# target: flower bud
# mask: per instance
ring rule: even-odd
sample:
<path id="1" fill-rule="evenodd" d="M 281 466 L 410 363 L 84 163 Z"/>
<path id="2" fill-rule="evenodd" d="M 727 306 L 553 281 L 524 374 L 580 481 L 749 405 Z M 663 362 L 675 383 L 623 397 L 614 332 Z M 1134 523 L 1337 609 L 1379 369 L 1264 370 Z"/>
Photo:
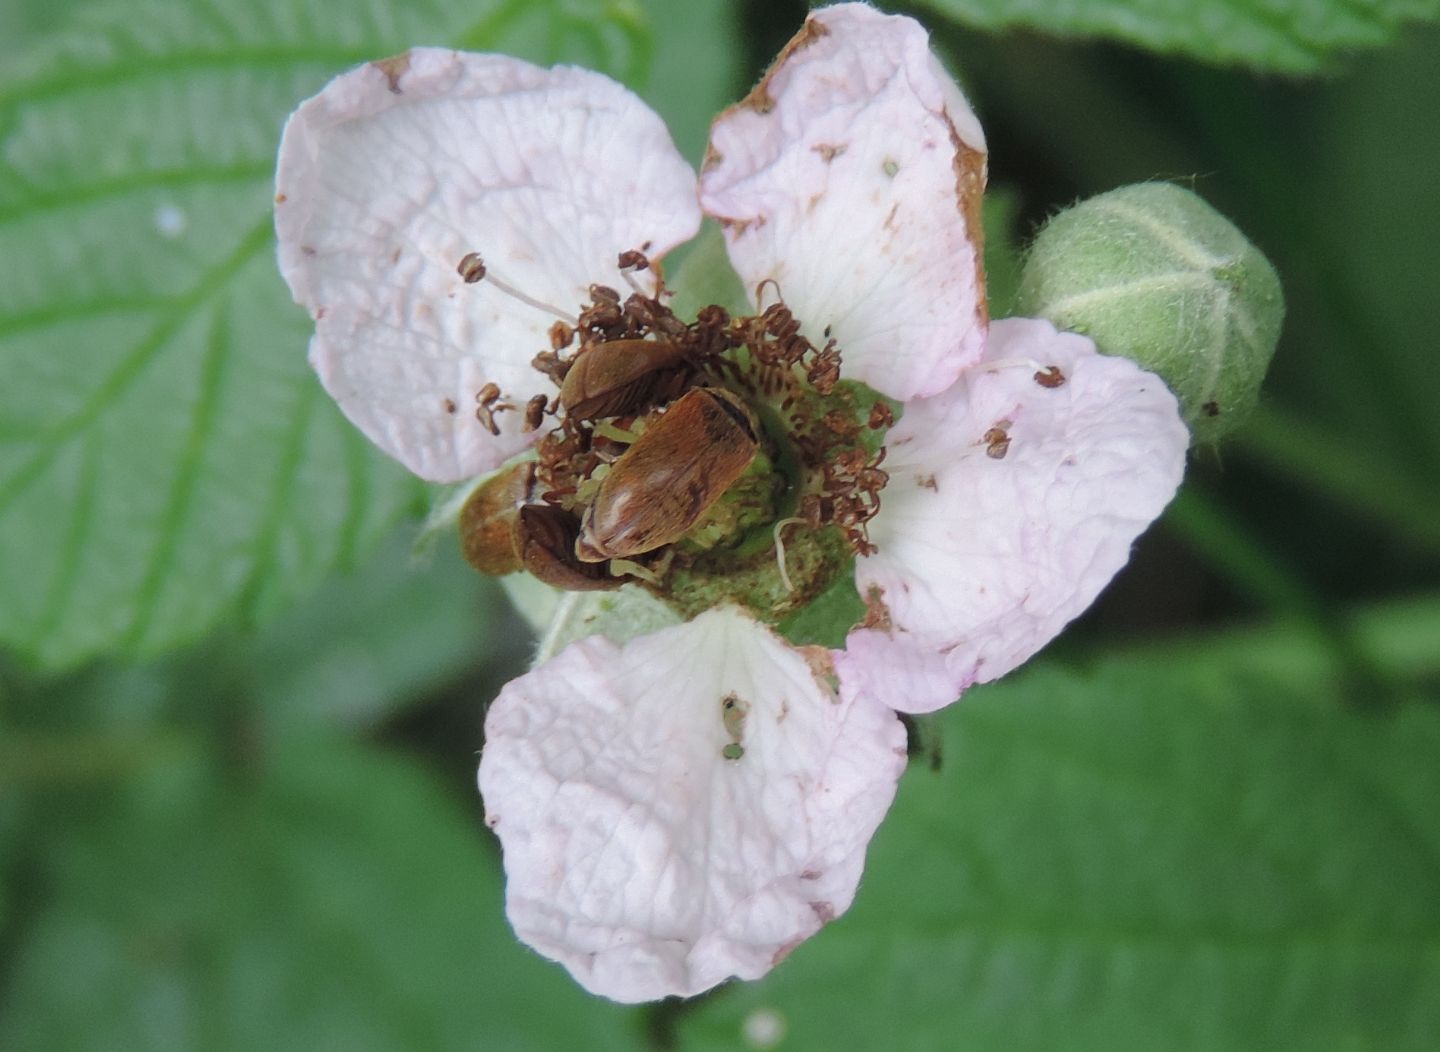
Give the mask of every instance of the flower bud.
<path id="1" fill-rule="evenodd" d="M 1045 317 L 1059 327 L 1090 336 L 1103 353 L 1127 357 L 1160 375 L 1176 394 L 1195 443 L 1213 443 L 1252 410 L 1278 338 L 1285 307 L 1278 277 L 1268 260 L 1230 222 L 1192 192 L 1168 183 L 1142 183 L 1121 188 L 1082 202 L 1054 216 L 1038 234 L 1023 267 L 1016 314 Z"/>

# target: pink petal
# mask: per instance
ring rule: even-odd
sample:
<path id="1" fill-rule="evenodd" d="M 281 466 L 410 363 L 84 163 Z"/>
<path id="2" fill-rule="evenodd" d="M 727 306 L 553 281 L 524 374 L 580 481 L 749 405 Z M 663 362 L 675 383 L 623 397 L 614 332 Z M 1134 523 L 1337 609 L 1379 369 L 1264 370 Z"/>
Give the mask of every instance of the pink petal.
<path id="1" fill-rule="evenodd" d="M 517 404 L 554 387 L 529 365 L 556 317 L 506 296 L 488 281 L 466 286 L 455 270 L 464 255 L 479 251 L 493 274 L 535 298 L 574 315 L 592 281 L 622 287 L 616 257 L 624 250 L 643 249 L 655 259 L 698 229 L 694 175 L 675 149 L 660 119 L 626 89 L 598 74 L 571 68 L 543 69 L 515 59 L 431 49 L 416 50 L 343 74 L 292 114 L 282 141 L 277 176 L 276 217 L 281 269 L 295 297 L 317 319 L 310 357 L 325 386 L 353 422 L 381 447 L 425 479 L 453 482 L 493 468 L 534 440 L 522 432 L 520 412 L 499 413 L 501 436 L 492 436 L 475 417 L 476 394 L 489 381 Z"/>
<path id="2" fill-rule="evenodd" d="M 826 664 L 824 651 L 802 654 L 736 610 L 722 609 L 618 647 L 600 636 L 584 639 L 505 688 L 489 713 L 479 779 L 488 818 L 504 845 L 508 915 L 520 939 L 564 965 L 591 992 L 626 1003 L 697 994 L 731 977 L 762 976 L 801 941 L 850 907 L 869 840 L 890 804 L 905 761 L 905 733 L 893 713 L 871 700 L 842 702 L 810 661 Z M 721 705 L 729 694 L 749 708 L 742 722 L 726 724 Z M 721 755 L 738 730 L 744 753 L 736 760 Z"/>
<path id="3" fill-rule="evenodd" d="M 871 601 L 875 627 L 854 630 L 836 661 L 844 697 L 872 696 L 904 712 L 928 712 L 949 703 L 971 684 L 996 679 L 1029 658 L 1088 606 L 1128 559 L 1132 542 L 1169 502 L 1181 480 L 1189 438 L 1173 396 L 1160 379 L 1125 359 L 1098 355 L 1090 339 L 1057 331 L 1046 321 L 1011 319 L 993 324 L 986 359 L 941 396 L 909 404 L 887 440 L 889 481 L 870 532 L 879 552 L 857 564 L 857 586 Z M 1056 388 L 1036 382 L 1037 369 L 1056 365 L 1066 380 Z"/>
<path id="4" fill-rule="evenodd" d="M 842 4 L 815 11 L 754 93 L 716 120 L 701 180 L 701 204 L 724 225 L 731 261 L 753 295 L 759 283 L 772 280 L 811 340 L 821 345 L 832 334 L 844 356 L 843 373 L 900 400 L 944 391 L 982 353 L 986 315 L 980 254 L 979 202 L 985 179 L 985 146 L 980 127 L 962 94 L 928 49 L 926 32 L 910 18 L 883 15 L 863 4 Z M 776 290 L 767 287 L 761 299 L 773 303 Z"/>

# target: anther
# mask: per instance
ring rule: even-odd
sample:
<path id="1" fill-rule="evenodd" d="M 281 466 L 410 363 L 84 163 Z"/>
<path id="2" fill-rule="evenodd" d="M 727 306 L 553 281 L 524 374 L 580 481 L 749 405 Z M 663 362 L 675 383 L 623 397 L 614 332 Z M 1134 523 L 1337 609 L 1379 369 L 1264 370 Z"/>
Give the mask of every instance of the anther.
<path id="1" fill-rule="evenodd" d="M 982 441 L 986 444 L 986 455 L 993 459 L 1003 459 L 1008 451 L 1011 441 L 1008 431 L 1009 421 L 1003 421 L 986 431 L 982 437 Z"/>
<path id="2" fill-rule="evenodd" d="M 488 381 L 477 392 L 475 397 L 476 403 L 475 418 L 494 435 L 499 435 L 500 429 L 494 418 L 494 413 L 515 408 L 509 402 L 501 400 L 502 394 L 497 384 Z"/>
<path id="3" fill-rule="evenodd" d="M 617 264 L 622 276 L 634 293 L 642 297 L 648 298 L 648 293 L 632 275 L 632 272 L 649 269 L 650 265 L 647 257 L 639 251 L 630 250 L 619 254 Z"/>
<path id="4" fill-rule="evenodd" d="M 522 431 L 528 433 L 536 430 L 541 426 L 547 406 L 547 397 L 543 394 L 537 394 L 530 399 L 526 405 L 524 421 Z"/>
<path id="5" fill-rule="evenodd" d="M 457 272 L 467 284 L 473 284 L 482 280 L 486 275 L 486 267 L 482 258 L 478 253 L 472 252 L 463 256 L 457 267 Z"/>

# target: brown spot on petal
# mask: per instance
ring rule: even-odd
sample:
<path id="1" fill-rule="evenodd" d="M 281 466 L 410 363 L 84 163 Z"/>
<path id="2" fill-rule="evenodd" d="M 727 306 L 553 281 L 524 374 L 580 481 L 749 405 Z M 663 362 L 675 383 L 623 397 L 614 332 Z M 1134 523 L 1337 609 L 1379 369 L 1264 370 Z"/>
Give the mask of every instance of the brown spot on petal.
<path id="1" fill-rule="evenodd" d="M 812 869 L 805 869 L 799 875 L 799 879 L 810 881 L 818 880 L 823 875 L 820 871 Z"/>
<path id="2" fill-rule="evenodd" d="M 755 88 L 743 99 L 722 113 L 717 120 L 722 120 L 735 109 L 748 109 L 760 115 L 768 114 L 774 107 L 775 101 L 769 90 L 770 79 L 794 55 L 829 33 L 828 28 L 812 16 L 806 20 L 800 31 L 787 43 Z"/>
<path id="3" fill-rule="evenodd" d="M 372 62 L 372 66 L 377 69 L 386 77 L 390 92 L 397 95 L 403 93 L 400 87 L 400 80 L 409 69 L 411 62 L 411 54 L 407 51 L 400 54 Z"/>
<path id="4" fill-rule="evenodd" d="M 829 164 L 839 155 L 845 152 L 848 148 L 848 144 L 829 144 L 823 143 L 812 146 L 811 149 L 818 154 L 825 163 Z"/>
<path id="5" fill-rule="evenodd" d="M 768 93 L 769 73 L 764 78 L 737 106 L 749 109 L 758 114 L 765 115 L 773 110 L 775 103 L 773 97 Z"/>
<path id="6" fill-rule="evenodd" d="M 888 607 L 883 600 L 884 591 L 879 585 L 872 585 L 869 589 L 865 598 L 865 603 L 867 612 L 862 627 L 879 630 L 889 634 L 893 632 L 893 625 Z"/>
<path id="7" fill-rule="evenodd" d="M 986 155 L 964 143 L 947 111 L 944 116 L 950 131 L 951 144 L 954 150 L 952 165 L 955 174 L 957 206 L 965 221 L 967 232 L 974 244 L 977 291 L 977 320 L 984 324 L 988 319 L 988 306 L 985 290 L 985 272 L 983 262 L 983 228 L 981 220 L 981 203 L 986 181 Z"/>
<path id="8" fill-rule="evenodd" d="M 921 488 L 926 488 L 938 493 L 938 484 L 935 474 L 916 476 L 916 484 Z"/>
<path id="9" fill-rule="evenodd" d="M 835 918 L 836 914 L 832 902 L 813 902 L 807 903 L 814 912 L 822 925 L 828 923 Z"/>
<path id="10" fill-rule="evenodd" d="M 832 702 L 838 703 L 838 678 L 835 673 L 833 661 L 829 650 L 822 646 L 814 645 L 807 645 L 796 648 L 805 660 L 818 685 L 832 694 Z"/>
<path id="11" fill-rule="evenodd" d="M 789 941 L 778 947 L 772 957 L 772 967 L 778 966 L 797 947 L 803 942 L 803 938 L 798 938 Z"/>
<path id="12" fill-rule="evenodd" d="M 766 225 L 767 217 L 763 214 L 750 219 L 734 219 L 723 217 L 716 217 L 722 228 L 727 231 L 733 231 L 736 238 L 744 236 L 752 227 L 757 230 Z"/>
<path id="13" fill-rule="evenodd" d="M 275 194 L 275 204 L 284 204 L 288 199 L 287 195 L 284 192 Z"/>

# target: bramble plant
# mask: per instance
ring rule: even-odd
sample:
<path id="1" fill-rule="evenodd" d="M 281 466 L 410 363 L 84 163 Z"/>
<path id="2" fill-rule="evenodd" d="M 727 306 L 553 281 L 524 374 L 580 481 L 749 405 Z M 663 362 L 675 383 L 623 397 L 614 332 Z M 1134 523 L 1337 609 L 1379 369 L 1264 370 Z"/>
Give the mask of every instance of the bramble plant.
<path id="1" fill-rule="evenodd" d="M 1249 9 L 1243 3 L 1014 5 L 928 0 L 894 12 L 859 3 L 742 13 L 721 3 L 416 4 L 384 13 L 335 0 L 224 13 L 202 0 L 103 0 L 60 27 L 37 5 L 0 17 L 19 44 L 0 88 L 0 245 L 24 265 L 0 290 L 0 343 L 11 366 L 0 414 L 0 777 L 19 790 L 0 810 L 7 968 L 0 984 L 0 1044 L 22 1047 L 340 1042 L 388 1047 L 961 1047 L 1413 1044 L 1440 1024 L 1440 991 L 1426 968 L 1438 891 L 1434 561 L 1440 550 L 1425 472 L 1440 471 L 1432 371 L 1417 366 L 1399 279 L 1354 266 L 1368 231 L 1409 232 L 1431 195 L 1402 183 L 1365 196 L 1380 126 L 1416 140 L 1388 99 L 1438 92 L 1431 37 L 1392 42 L 1401 25 L 1437 16 L 1425 3 Z M 1362 91 L 1255 80 L 1253 71 L 1349 77 Z M 988 34 L 1006 27 L 1117 41 L 1132 49 Z M 1212 622 L 1258 611 L 1269 622 L 1228 635 Z M 1124 626 L 1152 623 L 1171 635 L 1129 642 Z M 1414 595 L 1362 613 L 1357 596 Z"/>

